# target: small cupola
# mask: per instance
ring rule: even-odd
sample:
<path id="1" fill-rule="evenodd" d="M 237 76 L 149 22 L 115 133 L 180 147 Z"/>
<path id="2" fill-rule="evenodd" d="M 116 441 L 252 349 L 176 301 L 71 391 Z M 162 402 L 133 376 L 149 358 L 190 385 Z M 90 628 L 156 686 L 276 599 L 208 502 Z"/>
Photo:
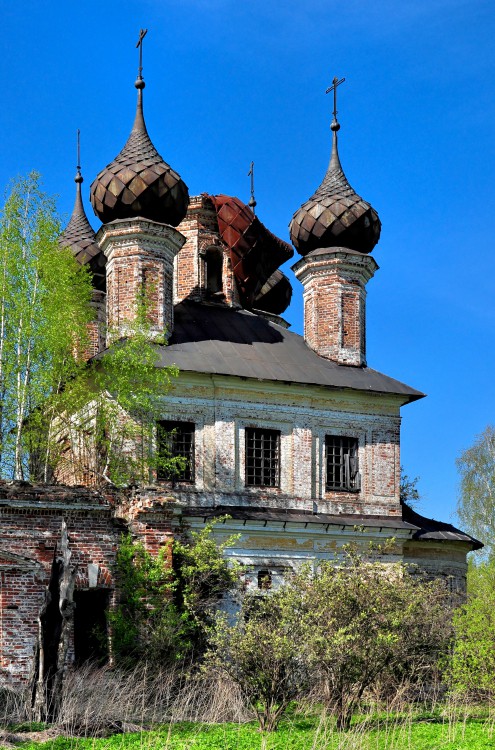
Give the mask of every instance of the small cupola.
<path id="1" fill-rule="evenodd" d="M 151 337 L 158 341 L 172 333 L 174 316 L 173 303 L 173 270 L 175 257 L 187 238 L 174 228 L 186 215 L 189 202 L 188 188 L 178 175 L 158 154 L 148 135 L 143 114 L 142 43 L 147 30 L 141 29 L 138 42 L 139 54 L 138 76 L 135 85 L 138 91 L 136 114 L 133 129 L 123 150 L 97 177 L 90 187 L 91 200 L 95 212 L 103 222 L 96 239 L 106 259 L 107 315 L 107 346 L 118 337 L 128 336 L 142 301 L 146 302 Z"/>
<path id="2" fill-rule="evenodd" d="M 347 181 L 338 156 L 337 133 L 340 127 L 337 120 L 336 88 L 344 79 L 334 78 L 333 85 L 327 90 L 334 92 L 334 108 L 331 129 L 333 133 L 332 153 L 329 166 L 323 181 L 312 197 L 295 213 L 290 225 L 291 240 L 303 257 L 292 268 L 304 287 L 304 336 L 307 344 L 317 353 L 342 365 L 366 366 L 366 285 L 379 267 L 369 254 L 379 240 L 381 224 L 376 211 L 354 191 Z"/>
<path id="3" fill-rule="evenodd" d="M 372 206 L 358 195 L 350 185 L 341 166 L 338 150 L 338 133 L 340 126 L 337 120 L 336 100 L 334 97 L 334 116 L 330 127 L 333 133 L 330 163 L 322 183 L 315 192 L 295 213 L 289 226 L 291 240 L 298 251 L 303 256 L 316 249 L 334 247 L 343 247 L 363 253 L 370 253 L 380 238 L 381 223 L 377 213 Z M 329 90 L 333 90 L 335 98 L 336 87 L 342 82 L 335 78 Z"/>
<path id="4" fill-rule="evenodd" d="M 100 249 L 96 241 L 95 232 L 90 224 L 84 209 L 81 192 L 81 186 L 83 182 L 83 177 L 81 173 L 79 137 L 81 131 L 77 130 L 78 163 L 74 180 L 76 184 L 76 194 L 75 201 L 71 217 L 65 229 L 59 239 L 59 245 L 70 248 L 74 256 L 82 266 L 89 263 L 100 254 Z"/>
<path id="5" fill-rule="evenodd" d="M 99 353 L 104 346 L 105 308 L 106 286 L 106 260 L 97 242 L 95 232 L 90 224 L 84 209 L 81 192 L 81 187 L 83 180 L 80 163 L 80 131 L 77 130 L 77 161 L 75 181 L 76 185 L 76 196 L 73 211 L 69 223 L 59 238 L 59 246 L 69 248 L 78 262 L 88 267 L 90 271 L 93 288 L 91 304 L 94 311 L 94 319 L 88 324 L 89 346 L 84 356 L 86 360 Z"/>
<path id="6" fill-rule="evenodd" d="M 137 92 L 137 107 L 133 127 L 125 146 L 115 159 L 100 172 L 90 187 L 90 198 L 95 213 L 104 224 L 120 219 L 131 219 L 140 217 L 164 224 L 177 226 L 185 216 L 189 201 L 188 188 L 179 175 L 160 155 L 154 146 L 148 134 L 143 113 L 143 92 L 145 85 L 142 75 L 142 56 L 135 85 Z M 139 45 L 141 56 L 142 44 Z"/>

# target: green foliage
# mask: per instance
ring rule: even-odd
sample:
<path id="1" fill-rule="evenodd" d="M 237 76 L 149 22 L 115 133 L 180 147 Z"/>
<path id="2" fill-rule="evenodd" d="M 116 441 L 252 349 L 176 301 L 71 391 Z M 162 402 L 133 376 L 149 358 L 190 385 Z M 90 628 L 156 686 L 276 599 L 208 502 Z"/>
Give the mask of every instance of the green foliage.
<path id="1" fill-rule="evenodd" d="M 457 466 L 460 476 L 460 490 L 457 508 L 458 515 L 465 529 L 485 544 L 484 556 L 493 556 L 495 551 L 495 427 L 488 425 L 482 434 L 478 435 L 472 447 L 463 452 L 457 460 Z"/>
<path id="2" fill-rule="evenodd" d="M 51 448 L 52 462 L 75 482 L 90 482 L 95 485 L 109 483 L 120 487 L 149 482 L 157 469 L 167 467 L 172 474 L 183 469 L 184 459 L 158 454 L 156 440 L 156 421 L 161 417 L 164 400 L 178 371 L 175 366 L 157 367 L 158 347 L 166 344 L 166 339 L 152 336 L 148 316 L 148 304 L 144 298 L 137 301 L 134 320 L 128 324 L 126 338 L 118 340 L 101 355 L 89 362 L 86 367 L 70 380 L 52 403 L 57 415 L 57 428 Z M 57 455 L 63 437 L 65 454 Z"/>
<path id="3" fill-rule="evenodd" d="M 308 682 L 308 665 L 301 655 L 301 645 L 298 630 L 294 629 L 292 619 L 286 608 L 287 588 L 264 595 L 246 595 L 238 623 L 230 624 L 226 615 L 219 613 L 210 637 L 211 650 L 207 653 L 207 666 L 227 673 L 231 679 L 239 685 L 258 719 L 261 730 L 270 732 L 276 729 L 281 719 L 292 701 L 303 695 Z"/>
<path id="4" fill-rule="evenodd" d="M 494 558 L 477 566 L 471 563 L 468 572 L 468 597 L 466 603 L 455 611 L 454 620 L 455 642 L 450 671 L 454 691 L 471 696 L 484 698 L 495 693 L 495 562 Z"/>
<path id="5" fill-rule="evenodd" d="M 287 617 L 292 618 L 292 627 L 298 631 L 304 656 L 321 688 L 321 699 L 337 714 L 339 726 L 346 729 L 365 691 L 372 686 L 378 686 L 385 678 L 400 681 L 419 682 L 429 678 L 439 659 L 448 646 L 450 631 L 446 606 L 446 590 L 441 582 L 423 582 L 419 577 L 410 575 L 408 569 L 400 563 L 384 563 L 377 555 L 385 550 L 372 550 L 365 556 L 351 545 L 345 551 L 340 567 L 330 562 L 322 562 L 314 573 L 307 569 L 296 575 L 287 589 Z"/>
<path id="6" fill-rule="evenodd" d="M 276 592 L 256 597 L 246 597 L 238 622 L 233 624 L 220 617 L 211 638 L 212 650 L 209 656 L 211 662 L 238 683 L 256 712 L 262 729 L 271 730 L 275 727 L 291 701 L 303 695 L 306 688 L 337 715 L 339 728 L 346 729 L 366 689 L 378 687 L 386 678 L 397 685 L 405 680 L 418 683 L 431 677 L 439 659 L 447 650 L 450 633 L 445 586 L 439 582 L 428 583 L 410 575 L 403 565 L 377 562 L 372 551 L 366 556 L 349 546 L 339 566 L 332 562 L 320 562 L 317 571 L 305 567 Z"/>
<path id="7" fill-rule="evenodd" d="M 359 723 L 343 737 L 340 732 L 336 732 L 331 721 L 322 720 L 318 717 L 298 718 L 282 722 L 277 732 L 267 737 L 262 735 L 254 724 L 222 724 L 204 725 L 193 723 L 179 723 L 154 730 L 124 735 L 118 734 L 104 739 L 61 737 L 39 744 L 33 742 L 21 744 L 22 750 L 72 750 L 76 746 L 81 750 L 141 750 L 145 748 L 168 748 L 172 750 L 188 750 L 193 747 L 197 750 L 310 750 L 341 750 L 345 747 L 359 750 L 493 750 L 493 728 L 489 721 L 462 717 L 448 721 L 440 719 L 436 722 L 413 716 L 405 718 L 392 714 L 368 725 Z"/>
<path id="8" fill-rule="evenodd" d="M 87 324 L 91 318 L 91 284 L 88 273 L 75 260 L 70 251 L 59 247 L 60 224 L 56 213 L 54 199 L 42 192 L 39 174 L 34 173 L 13 182 L 1 212 L 0 223 L 0 465 L 3 477 L 20 479 L 29 478 L 28 454 L 34 446 L 40 452 L 40 437 L 47 428 L 49 417 L 45 410 L 46 400 L 59 391 L 63 382 L 79 371 L 80 363 L 75 355 L 86 347 Z"/>
<path id="9" fill-rule="evenodd" d="M 402 466 L 400 468 L 401 472 L 400 485 L 400 498 L 401 502 L 405 503 L 412 508 L 417 508 L 420 504 L 421 500 L 421 496 L 417 486 L 420 478 L 418 477 L 410 478 L 405 472 Z"/>
<path id="10" fill-rule="evenodd" d="M 117 582 L 120 598 L 118 606 L 109 615 L 113 633 L 113 646 L 116 659 L 130 664 L 144 660 L 159 666 L 179 660 L 199 658 L 204 648 L 206 630 L 212 623 L 214 609 L 224 594 L 235 588 L 238 580 L 238 565 L 229 563 L 223 556 L 224 549 L 233 544 L 237 537 L 231 537 L 221 544 L 217 544 L 213 537 L 214 522 L 210 522 L 201 531 L 192 533 L 189 542 L 176 539 L 169 546 L 165 546 L 156 557 L 147 552 L 142 543 L 133 541 L 130 535 L 124 536 L 119 547 L 116 563 Z M 170 551 L 172 556 L 172 567 L 170 563 Z"/>

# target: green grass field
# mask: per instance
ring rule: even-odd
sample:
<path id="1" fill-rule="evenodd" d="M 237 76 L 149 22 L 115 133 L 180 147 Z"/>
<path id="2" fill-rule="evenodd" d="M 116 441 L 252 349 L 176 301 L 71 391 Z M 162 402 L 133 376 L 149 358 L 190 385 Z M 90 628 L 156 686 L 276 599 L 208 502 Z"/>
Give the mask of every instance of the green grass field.
<path id="1" fill-rule="evenodd" d="M 333 722 L 314 719 L 296 718 L 283 722 L 277 732 L 262 738 L 255 724 L 228 724 L 202 725 L 194 723 L 181 723 L 162 727 L 158 730 L 122 735 L 117 735 L 104 739 L 83 739 L 62 737 L 42 743 L 29 742 L 21 745 L 24 750 L 129 750 L 163 749 L 178 750 L 480 750 L 495 749 L 495 728 L 492 720 L 485 718 L 472 718 L 451 720 L 439 718 L 427 719 L 398 718 L 363 722 L 358 720 L 347 733 L 337 733 L 333 727 Z"/>

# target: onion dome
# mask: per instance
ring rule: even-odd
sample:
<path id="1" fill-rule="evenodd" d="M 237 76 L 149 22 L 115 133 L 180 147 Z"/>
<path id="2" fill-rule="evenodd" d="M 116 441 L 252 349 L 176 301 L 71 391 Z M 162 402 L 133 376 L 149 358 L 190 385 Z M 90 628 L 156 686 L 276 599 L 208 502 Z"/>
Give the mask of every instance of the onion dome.
<path id="1" fill-rule="evenodd" d="M 143 90 L 146 84 L 139 74 L 134 86 L 138 89 L 136 115 L 131 133 L 124 147 L 117 157 L 96 177 L 90 188 L 90 197 L 95 213 L 104 224 L 117 219 L 126 219 L 136 217 L 142 217 L 161 223 L 177 226 L 185 216 L 189 201 L 188 188 L 177 173 L 164 161 L 155 148 L 147 132 L 143 114 Z"/>
<path id="2" fill-rule="evenodd" d="M 256 297 L 254 303 L 254 308 L 277 315 L 281 315 L 287 308 L 290 303 L 292 294 L 292 287 L 288 278 L 278 268 L 267 280 Z"/>
<path id="3" fill-rule="evenodd" d="M 95 233 L 87 218 L 82 201 L 81 190 L 81 186 L 83 178 L 78 165 L 76 177 L 74 179 L 76 183 L 76 196 L 73 211 L 69 223 L 59 238 L 60 246 L 69 247 L 75 257 L 81 265 L 87 264 L 90 260 L 100 253 L 100 249 L 96 241 Z"/>
<path id="4" fill-rule="evenodd" d="M 236 280 L 242 306 L 247 309 L 258 306 L 256 301 L 266 283 L 279 266 L 293 256 L 293 248 L 268 230 L 255 215 L 252 209 L 237 198 L 224 195 L 209 196 L 216 210 L 220 236 L 229 249 L 233 272 Z"/>
<path id="5" fill-rule="evenodd" d="M 289 227 L 292 242 L 302 256 L 318 248 L 343 247 L 365 253 L 371 252 L 380 237 L 381 223 L 377 213 L 370 204 L 357 195 L 347 180 L 341 165 L 338 152 L 337 135 L 340 125 L 334 117 L 331 127 L 333 134 L 332 152 L 328 169 L 322 183 L 311 197 L 294 215 Z"/>

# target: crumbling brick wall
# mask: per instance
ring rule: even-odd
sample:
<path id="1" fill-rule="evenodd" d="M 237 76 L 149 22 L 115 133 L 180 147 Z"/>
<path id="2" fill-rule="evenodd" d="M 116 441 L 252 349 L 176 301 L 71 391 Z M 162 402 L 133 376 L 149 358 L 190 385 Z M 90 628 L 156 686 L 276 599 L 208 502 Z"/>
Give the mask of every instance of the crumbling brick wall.
<path id="1" fill-rule="evenodd" d="M 50 578 L 53 560 L 60 540 L 62 521 L 66 521 L 72 558 L 71 563 L 77 567 L 75 589 L 80 591 L 95 588 L 114 591 L 114 564 L 121 535 L 127 528 L 127 514 L 133 534 L 144 541 L 147 548 L 154 554 L 171 538 L 170 512 L 159 504 L 156 510 L 153 496 L 145 503 L 125 504 L 112 495 L 106 497 L 96 492 L 80 487 L 49 486 L 0 482 L 0 684 L 15 688 L 26 686 L 32 677 L 38 637 L 38 619 Z"/>

